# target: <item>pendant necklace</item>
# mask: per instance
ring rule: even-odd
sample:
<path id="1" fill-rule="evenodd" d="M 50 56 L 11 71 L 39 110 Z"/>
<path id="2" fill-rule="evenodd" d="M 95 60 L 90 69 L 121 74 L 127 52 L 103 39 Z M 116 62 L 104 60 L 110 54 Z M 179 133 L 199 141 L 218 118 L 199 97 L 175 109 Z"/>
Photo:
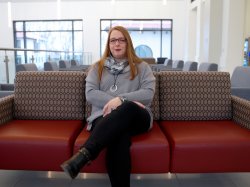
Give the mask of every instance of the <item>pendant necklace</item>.
<path id="1" fill-rule="evenodd" d="M 116 84 L 117 79 L 119 75 L 119 74 L 120 73 L 114 75 L 114 83 L 110 88 L 111 93 L 112 92 L 116 92 L 118 88 Z"/>

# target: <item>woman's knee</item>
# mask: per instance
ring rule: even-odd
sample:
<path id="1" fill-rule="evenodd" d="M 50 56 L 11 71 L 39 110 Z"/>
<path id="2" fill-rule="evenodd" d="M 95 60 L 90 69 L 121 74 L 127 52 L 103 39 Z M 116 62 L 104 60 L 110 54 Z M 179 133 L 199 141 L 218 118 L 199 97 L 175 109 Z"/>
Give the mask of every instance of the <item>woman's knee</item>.
<path id="1" fill-rule="evenodd" d="M 120 107 L 127 111 L 132 111 L 140 109 L 140 108 L 137 104 L 132 101 L 125 101 L 124 104 L 123 102 L 121 106 L 120 104 Z"/>

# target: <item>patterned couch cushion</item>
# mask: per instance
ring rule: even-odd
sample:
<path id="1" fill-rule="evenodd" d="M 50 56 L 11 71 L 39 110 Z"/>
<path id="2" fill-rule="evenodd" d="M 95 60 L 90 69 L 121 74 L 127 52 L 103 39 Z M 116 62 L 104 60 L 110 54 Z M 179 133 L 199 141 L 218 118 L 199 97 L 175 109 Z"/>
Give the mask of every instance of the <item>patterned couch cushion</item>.
<path id="1" fill-rule="evenodd" d="M 231 119 L 232 116 L 231 105 L 230 78 L 229 73 L 223 72 L 160 72 L 160 115 L 162 120 L 216 120 Z"/>
<path id="2" fill-rule="evenodd" d="M 15 85 L 14 110 L 14 115 L 16 119 L 51 119 L 55 120 L 59 119 L 66 120 L 80 120 L 84 119 L 85 98 L 84 95 L 85 83 L 84 85 L 85 76 L 84 72 L 63 72 L 56 71 L 52 72 L 19 72 L 16 74 Z"/>
<path id="3" fill-rule="evenodd" d="M 13 112 L 13 108 L 14 96 L 12 95 L 8 96 L 6 96 L 2 98 L 0 98 L 0 125 L 1 125 L 7 122 L 12 120 L 13 116 L 12 114 Z"/>
<path id="4" fill-rule="evenodd" d="M 151 109 L 153 114 L 154 120 L 159 120 L 160 118 L 160 113 L 159 98 L 159 73 L 155 72 L 154 71 L 154 75 L 156 79 L 156 85 L 154 97 L 152 102 Z"/>

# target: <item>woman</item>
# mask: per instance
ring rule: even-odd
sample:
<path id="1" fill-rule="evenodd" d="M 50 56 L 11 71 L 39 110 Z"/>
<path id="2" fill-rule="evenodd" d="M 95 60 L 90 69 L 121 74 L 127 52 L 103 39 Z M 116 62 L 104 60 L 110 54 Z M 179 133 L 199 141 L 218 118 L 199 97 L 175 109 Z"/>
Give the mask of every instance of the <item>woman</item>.
<path id="1" fill-rule="evenodd" d="M 104 148 L 107 148 L 106 161 L 106 166 L 112 187 L 130 187 L 130 181 L 131 164 L 130 155 L 131 136 L 146 132 L 152 127 L 152 114 L 149 108 L 154 95 L 155 85 L 155 78 L 149 65 L 136 56 L 130 35 L 124 27 L 116 26 L 109 31 L 108 39 L 105 51 L 101 59 L 91 67 L 86 79 L 86 99 L 92 106 L 91 116 L 87 119 L 88 123 L 87 129 L 91 131 L 90 137 L 73 157 L 61 165 L 62 169 L 72 177 L 70 178 L 75 178 L 82 167 L 91 160 L 94 160 Z"/>

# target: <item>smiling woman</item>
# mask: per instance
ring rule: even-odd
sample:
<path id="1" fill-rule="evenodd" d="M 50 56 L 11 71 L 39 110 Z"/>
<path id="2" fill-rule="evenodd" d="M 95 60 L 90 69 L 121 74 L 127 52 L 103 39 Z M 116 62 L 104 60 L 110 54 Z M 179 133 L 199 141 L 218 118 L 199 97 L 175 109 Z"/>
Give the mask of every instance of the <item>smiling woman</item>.
<path id="1" fill-rule="evenodd" d="M 126 40 L 121 32 L 117 30 L 114 30 L 110 35 L 109 43 L 110 49 L 111 52 L 114 58 L 118 59 L 122 59 L 126 57 Z"/>
<path id="2" fill-rule="evenodd" d="M 100 60 L 96 62 L 88 72 L 86 80 L 86 101 L 91 104 L 92 110 L 91 114 L 87 119 L 88 123 L 87 130 L 91 131 L 90 135 L 75 155 L 61 165 L 62 169 L 72 177 L 70 178 L 75 178 L 83 167 L 91 160 L 95 160 L 99 155 L 102 150 L 107 149 L 106 160 L 107 169 L 112 187 L 130 187 L 131 159 L 130 151 L 131 139 L 133 136 L 148 132 L 152 128 L 153 122 L 153 115 L 151 111 L 150 106 L 154 96 L 155 88 L 155 78 L 149 65 L 136 55 L 131 38 L 127 29 L 121 26 L 116 26 L 110 29 L 106 42 L 105 50 Z"/>

